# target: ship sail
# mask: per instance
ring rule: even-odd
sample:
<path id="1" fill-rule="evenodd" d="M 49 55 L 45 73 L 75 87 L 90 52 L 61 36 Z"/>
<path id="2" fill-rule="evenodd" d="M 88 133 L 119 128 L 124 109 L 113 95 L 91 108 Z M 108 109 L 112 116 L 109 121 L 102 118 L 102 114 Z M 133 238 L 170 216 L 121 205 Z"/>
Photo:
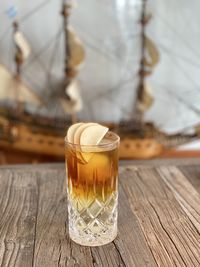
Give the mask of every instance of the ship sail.
<path id="1" fill-rule="evenodd" d="M 83 63 L 85 58 L 85 51 L 83 45 L 80 40 L 78 36 L 76 34 L 72 27 L 68 27 L 67 29 L 68 35 L 69 49 L 70 53 L 70 57 L 68 63 L 69 68 L 76 70 L 76 71 L 79 70 Z"/>
<path id="2" fill-rule="evenodd" d="M 78 37 L 72 27 L 67 27 L 68 44 L 70 53 L 69 54 L 68 64 L 68 68 L 75 72 L 79 71 L 83 64 L 85 57 L 85 51 L 83 45 Z M 72 114 L 76 113 L 82 109 L 83 103 L 80 93 L 79 87 L 77 81 L 73 78 L 72 78 L 67 85 L 65 91 L 67 98 L 63 99 L 64 98 L 60 99 L 62 107 L 65 113 Z"/>
<path id="3" fill-rule="evenodd" d="M 15 78 L 3 65 L 0 65 L 0 100 L 10 100 L 17 101 L 22 103 L 26 103 L 38 106 L 42 105 L 42 102 L 36 93 L 35 93 L 29 88 L 20 80 Z"/>
<path id="4" fill-rule="evenodd" d="M 67 113 L 72 114 L 81 110 L 83 105 L 79 90 L 78 84 L 75 80 L 71 82 L 70 85 L 67 86 L 65 92 L 67 96 L 67 99 L 60 99 L 63 110 Z"/>
<path id="5" fill-rule="evenodd" d="M 144 59 L 144 66 L 153 68 L 155 66 L 159 63 L 160 57 L 159 52 L 155 44 L 150 38 L 145 35 L 144 37 L 144 41 L 146 49 L 146 53 L 147 53 L 146 57 Z"/>
<path id="6" fill-rule="evenodd" d="M 19 48 L 22 55 L 23 61 L 27 59 L 30 54 L 31 51 L 30 46 L 28 42 L 23 34 L 23 33 L 18 30 L 14 33 L 14 40 L 17 47 Z"/>
<path id="7" fill-rule="evenodd" d="M 83 103 L 79 90 L 78 84 L 76 80 L 76 76 L 78 72 L 83 64 L 85 57 L 85 51 L 83 45 L 78 37 L 75 32 L 73 28 L 68 25 L 68 16 L 73 5 L 68 3 L 67 4 L 64 0 L 63 4 L 63 8 L 62 13 L 64 21 L 65 41 L 65 47 L 66 45 L 65 54 L 66 58 L 65 59 L 65 73 L 66 77 L 65 86 L 65 98 L 60 98 L 61 106 L 64 112 L 71 115 L 71 119 L 74 123 L 76 120 L 76 113 L 82 109 Z"/>
<path id="8" fill-rule="evenodd" d="M 154 101 L 153 95 L 152 94 L 152 90 L 149 84 L 145 82 L 143 86 L 144 88 L 143 87 L 142 99 L 138 101 L 137 106 L 138 104 L 138 109 L 142 112 L 146 112 L 152 105 Z"/>

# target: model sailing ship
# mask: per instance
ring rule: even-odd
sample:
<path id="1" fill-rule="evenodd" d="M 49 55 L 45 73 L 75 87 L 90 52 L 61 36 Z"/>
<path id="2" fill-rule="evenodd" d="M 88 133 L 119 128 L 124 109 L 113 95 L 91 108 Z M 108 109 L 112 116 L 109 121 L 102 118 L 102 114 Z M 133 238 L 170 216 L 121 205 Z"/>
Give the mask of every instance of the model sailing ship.
<path id="1" fill-rule="evenodd" d="M 153 123 L 144 121 L 144 113 L 153 105 L 154 101 L 150 85 L 147 83 L 146 78 L 152 74 L 156 66 L 160 60 L 160 54 L 154 42 L 146 33 L 146 27 L 152 18 L 152 14 L 147 12 L 147 0 L 142 0 L 141 14 L 141 18 L 140 22 L 141 26 L 141 57 L 139 73 L 139 79 L 132 119 L 131 121 L 122 121 L 119 127 L 119 133 L 122 138 L 120 150 L 120 157 L 125 158 L 148 159 L 159 155 L 166 150 L 173 148 L 197 138 L 199 136 L 197 127 L 194 133 L 190 134 L 179 133 L 170 135 L 168 135 L 156 128 Z"/>
<path id="2" fill-rule="evenodd" d="M 13 29 L 13 38 L 16 46 L 14 59 L 15 59 L 16 70 L 13 75 L 2 65 L 0 65 L 0 79 L 1 83 L 0 98 L 3 102 L 0 109 L 0 125 L 1 129 L 0 142 L 0 146 L 9 149 L 33 152 L 39 154 L 55 155 L 61 157 L 63 156 L 63 138 L 66 131 L 66 127 L 77 120 L 76 113 L 82 109 L 82 100 L 80 95 L 76 77 L 80 68 L 83 63 L 85 55 L 83 47 L 79 39 L 76 35 L 72 28 L 69 27 L 68 19 L 73 4 L 64 1 L 61 14 L 63 17 L 63 28 L 65 35 L 65 66 L 64 71 L 65 77 L 62 88 L 58 92 L 57 96 L 61 106 L 65 113 L 70 115 L 68 121 L 61 119 L 55 119 L 50 116 L 35 116 L 26 109 L 27 105 L 38 107 L 45 106 L 46 103 L 41 99 L 40 95 L 37 94 L 24 83 L 21 77 L 21 67 L 31 53 L 31 46 L 21 31 L 19 23 L 14 14 Z M 150 93 L 150 86 L 145 82 L 145 77 L 151 74 L 154 68 L 159 61 L 159 53 L 154 43 L 145 33 L 145 28 L 151 17 L 146 11 L 146 0 L 143 0 L 141 19 L 141 63 L 139 76 L 140 78 L 132 121 L 109 125 L 115 130 L 119 132 L 122 137 L 121 148 L 120 153 L 122 158 L 148 158 L 156 156 L 162 152 L 165 145 L 172 141 L 176 145 L 180 142 L 184 142 L 191 138 L 197 137 L 196 135 L 188 136 L 174 136 L 168 137 L 155 128 L 152 124 L 144 123 L 143 118 L 143 114 L 153 103 L 153 99 Z"/>
<path id="3" fill-rule="evenodd" d="M 10 149 L 15 149 L 32 152 L 60 156 L 63 154 L 63 137 L 66 130 L 66 125 L 76 121 L 76 112 L 80 110 L 82 106 L 82 100 L 79 91 L 78 84 L 76 80 L 76 75 L 84 60 L 85 54 L 82 44 L 72 28 L 68 24 L 68 18 L 72 6 L 73 5 L 64 1 L 63 4 L 61 14 L 63 17 L 63 28 L 65 35 L 65 63 L 64 72 L 65 76 L 62 88 L 58 96 L 60 104 L 65 113 L 70 115 L 71 119 L 56 121 L 51 117 L 39 116 L 35 117 L 26 110 L 27 105 L 37 107 L 41 107 L 45 104 L 39 95 L 38 95 L 21 80 L 21 66 L 31 53 L 30 45 L 23 34 L 20 30 L 20 26 L 18 21 L 14 18 L 13 25 L 13 37 L 15 45 L 15 58 L 16 72 L 13 74 L 8 71 L 5 66 L 0 65 L 0 80 L 1 84 L 0 93 L 0 99 L 4 101 L 0 108 L 0 127 L 1 131 L 0 140 L 0 146 Z M 15 17 L 16 14 L 12 6 L 11 17 Z"/>

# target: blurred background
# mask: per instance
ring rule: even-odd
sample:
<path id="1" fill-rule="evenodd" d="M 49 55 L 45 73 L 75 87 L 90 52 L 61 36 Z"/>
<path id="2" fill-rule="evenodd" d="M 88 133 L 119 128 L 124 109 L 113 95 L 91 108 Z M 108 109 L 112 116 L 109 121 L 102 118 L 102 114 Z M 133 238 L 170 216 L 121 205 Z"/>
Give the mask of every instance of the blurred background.
<path id="1" fill-rule="evenodd" d="M 200 35 L 199 31 L 200 19 L 198 12 L 200 3 L 196 0 L 189 1 L 183 0 L 167 0 L 163 1 L 155 0 L 95 0 L 73 1 L 37 0 L 33 2 L 22 0 L 11 1 L 2 0 L 0 6 L 0 164 L 17 163 L 34 163 L 64 160 L 64 137 L 69 126 L 76 121 L 95 121 L 106 125 L 119 134 L 121 138 L 120 157 L 124 159 L 143 159 L 155 157 L 171 157 L 200 156 L 200 144 L 199 140 L 200 128 L 200 88 L 199 69 L 200 65 L 199 50 Z"/>

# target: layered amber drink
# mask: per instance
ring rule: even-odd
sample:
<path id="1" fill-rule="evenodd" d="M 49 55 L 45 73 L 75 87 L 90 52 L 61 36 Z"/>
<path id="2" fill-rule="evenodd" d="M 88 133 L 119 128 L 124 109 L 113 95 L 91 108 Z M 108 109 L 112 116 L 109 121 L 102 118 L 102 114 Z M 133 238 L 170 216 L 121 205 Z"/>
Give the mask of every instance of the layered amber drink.
<path id="1" fill-rule="evenodd" d="M 68 179 L 68 205 L 69 227 L 69 233 L 72 240 L 82 245 L 93 246 L 103 245 L 112 241 L 117 236 L 117 211 L 118 189 L 118 154 L 119 138 L 115 133 L 107 132 L 98 145 L 83 145 L 71 143 L 66 139 L 66 156 Z"/>

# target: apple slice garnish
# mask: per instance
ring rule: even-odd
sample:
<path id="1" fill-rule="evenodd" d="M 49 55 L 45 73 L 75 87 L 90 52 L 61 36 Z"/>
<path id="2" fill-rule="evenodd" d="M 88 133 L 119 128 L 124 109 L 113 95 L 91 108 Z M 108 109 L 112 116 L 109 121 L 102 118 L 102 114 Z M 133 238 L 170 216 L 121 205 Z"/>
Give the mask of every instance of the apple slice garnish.
<path id="1" fill-rule="evenodd" d="M 82 150 L 81 156 L 83 157 L 84 161 L 89 162 L 90 158 L 92 157 L 91 148 L 86 146 L 94 146 L 99 144 L 108 131 L 109 129 L 99 124 L 93 124 L 95 125 L 90 125 L 90 126 L 85 128 L 82 132 L 80 136 L 80 140 L 81 152 Z"/>
<path id="2" fill-rule="evenodd" d="M 68 130 L 67 133 L 67 141 L 71 143 L 74 143 L 74 135 L 76 131 L 79 127 L 80 126 L 84 124 L 85 123 L 77 123 L 72 125 L 71 125 Z"/>
<path id="3" fill-rule="evenodd" d="M 78 159 L 83 163 L 87 163 L 93 155 L 94 154 L 90 152 L 95 152 L 88 146 L 94 146 L 99 144 L 109 129 L 97 123 L 76 123 L 69 128 L 67 134 L 67 141 L 75 145 L 80 145 L 80 150 L 77 146 L 77 150 L 75 147 L 74 153 L 75 152 L 77 159 Z"/>
<path id="4" fill-rule="evenodd" d="M 98 145 L 108 131 L 109 130 L 108 128 L 103 126 L 99 124 L 94 124 L 87 127 L 82 131 L 82 132 L 80 136 L 80 144 L 81 146 L 94 145 Z"/>
<path id="5" fill-rule="evenodd" d="M 80 125 L 79 126 L 74 133 L 73 139 L 73 143 L 76 144 L 80 145 L 80 137 L 83 131 L 87 128 L 93 125 L 96 125 L 96 123 L 83 123 Z"/>
<path id="6" fill-rule="evenodd" d="M 86 129 L 86 128 L 92 126 L 90 125 L 94 125 L 97 123 L 83 123 L 77 127 L 74 133 L 73 139 L 73 143 L 76 145 L 80 145 L 80 138 L 82 131 Z M 87 160 L 86 162 L 83 156 L 82 157 L 81 149 L 77 147 L 76 152 L 76 156 L 77 158 L 82 164 L 86 164 L 87 162 Z"/>
<path id="7" fill-rule="evenodd" d="M 67 133 L 67 137 L 66 137 L 68 142 L 72 145 L 74 144 L 74 135 L 77 129 L 83 124 L 85 123 L 78 123 L 71 125 L 68 129 Z M 71 146 L 68 148 L 69 152 L 74 156 L 72 157 L 76 157 L 78 161 L 79 160 L 81 163 L 82 161 L 83 160 L 81 156 L 77 155 L 80 153 L 77 153 L 75 147 L 71 147 Z"/>

